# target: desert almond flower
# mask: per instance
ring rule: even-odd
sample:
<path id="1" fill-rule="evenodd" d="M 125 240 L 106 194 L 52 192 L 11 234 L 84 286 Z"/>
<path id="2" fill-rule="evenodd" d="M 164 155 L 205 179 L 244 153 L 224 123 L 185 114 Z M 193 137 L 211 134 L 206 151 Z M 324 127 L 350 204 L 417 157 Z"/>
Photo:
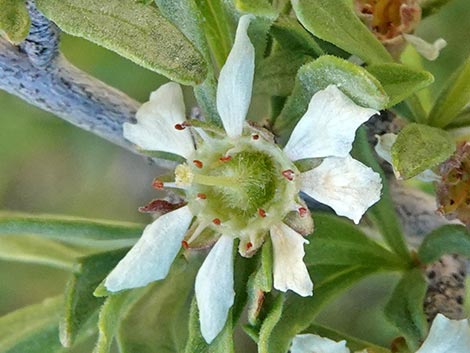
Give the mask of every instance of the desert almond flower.
<path id="1" fill-rule="evenodd" d="M 162 187 L 178 188 L 186 194 L 186 204 L 159 217 L 144 230 L 142 237 L 109 275 L 105 282 L 107 290 L 113 292 L 144 286 L 151 282 L 165 278 L 182 245 L 189 248 L 203 237 L 215 243 L 197 274 L 195 286 L 196 298 L 200 314 L 201 333 L 207 342 L 211 342 L 223 328 L 234 300 L 233 279 L 233 249 L 235 239 L 239 239 L 239 253 L 249 257 L 261 246 L 268 235 L 272 238 L 274 261 L 274 287 L 281 291 L 291 290 L 302 296 L 312 295 L 313 285 L 303 259 L 306 240 L 303 236 L 309 234 L 313 228 L 301 234 L 282 221 L 293 214 L 311 224 L 310 213 L 299 196 L 300 190 L 333 208 L 338 214 L 349 217 L 357 223 L 368 207 L 380 198 L 381 182 L 379 175 L 349 156 L 356 129 L 377 112 L 356 105 L 335 86 L 331 86 L 313 96 L 307 111 L 294 130 L 287 145 L 282 149 L 264 132 L 245 123 L 251 97 L 254 69 L 254 48 L 247 34 L 247 29 L 253 16 L 247 15 L 240 18 L 234 45 L 220 74 L 217 92 L 217 108 L 223 124 L 223 130 L 186 121 L 182 90 L 177 83 L 169 83 L 161 86 L 137 112 L 137 124 L 124 124 L 124 136 L 144 150 L 165 152 L 181 156 L 187 161 L 176 167 L 174 182 L 156 182 Z M 294 162 L 307 158 L 324 158 L 319 166 L 301 174 Z"/>

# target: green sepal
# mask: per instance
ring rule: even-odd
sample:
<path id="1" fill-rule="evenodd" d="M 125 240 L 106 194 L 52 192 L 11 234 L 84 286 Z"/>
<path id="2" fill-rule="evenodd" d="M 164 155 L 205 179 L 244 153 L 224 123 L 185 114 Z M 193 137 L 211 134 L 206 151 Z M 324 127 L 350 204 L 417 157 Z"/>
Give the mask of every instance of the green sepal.
<path id="1" fill-rule="evenodd" d="M 408 179 L 417 175 L 428 169 L 432 168 L 449 158 L 455 150 L 456 146 L 450 134 L 440 129 L 424 125 L 412 123 L 405 126 L 398 135 L 396 141 L 393 145 L 391 150 L 392 162 L 400 178 Z"/>
<path id="2" fill-rule="evenodd" d="M 387 318 L 399 331 L 406 339 L 408 344 L 414 353 L 428 332 L 428 326 L 423 306 L 427 287 L 426 282 L 420 269 L 414 269 L 404 274 L 402 278 L 395 288 L 390 299 L 385 308 L 385 314 Z"/>
<path id="3" fill-rule="evenodd" d="M 470 102 L 470 57 L 463 64 L 452 76 L 447 82 L 445 87 L 439 95 L 429 115 L 428 123 L 432 126 L 443 128 L 452 122 Z"/>
<path id="4" fill-rule="evenodd" d="M 386 63 L 388 64 L 383 64 L 368 66 L 367 70 L 378 79 L 390 99 L 388 103 L 387 107 L 391 107 L 402 101 L 413 94 L 435 82 L 432 74 L 426 71 L 414 69 L 404 65 L 392 63 Z"/>
<path id="5" fill-rule="evenodd" d="M 466 227 L 459 225 L 445 225 L 436 229 L 427 235 L 419 248 L 418 253 L 419 259 L 424 263 L 428 264 L 437 261 L 442 256 L 446 254 L 458 254 L 466 257 L 470 257 L 470 234 Z"/>
<path id="6" fill-rule="evenodd" d="M 15 44 L 19 44 L 26 38 L 29 33 L 31 22 L 28 10 L 27 9 L 24 0 L 0 0 L 0 35 L 4 33 L 9 41 Z"/>
<path id="7" fill-rule="evenodd" d="M 392 58 L 385 48 L 375 37 L 372 33 L 359 19 L 355 13 L 350 1 L 346 0 L 296 0 L 292 2 L 294 10 L 299 20 L 305 28 L 317 37 L 332 43 L 342 49 L 361 58 L 367 63 L 371 64 L 376 63 L 391 62 Z"/>
<path id="8" fill-rule="evenodd" d="M 184 84 L 193 85 L 200 83 L 204 80 L 207 74 L 207 64 L 201 54 L 175 26 L 161 15 L 154 6 L 149 6 L 132 1 L 108 0 L 97 2 L 93 0 L 37 0 L 36 4 L 41 11 L 58 25 L 63 31 L 76 36 L 82 37 L 113 51 L 134 62 L 146 68 L 166 76 L 173 80 Z"/>

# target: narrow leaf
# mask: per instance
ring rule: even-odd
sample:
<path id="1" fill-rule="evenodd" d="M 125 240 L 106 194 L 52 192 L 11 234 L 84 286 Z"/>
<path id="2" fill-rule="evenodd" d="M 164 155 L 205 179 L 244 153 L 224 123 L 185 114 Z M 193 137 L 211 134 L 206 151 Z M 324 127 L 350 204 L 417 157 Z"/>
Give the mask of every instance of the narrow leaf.
<path id="1" fill-rule="evenodd" d="M 470 257 L 470 234 L 466 227 L 459 225 L 445 225 L 433 231 L 425 237 L 421 245 L 418 252 L 420 260 L 425 263 L 431 263 L 437 261 L 443 254 L 459 254 L 466 257 Z"/>
<path id="2" fill-rule="evenodd" d="M 448 81 L 445 87 L 438 97 L 429 115 L 429 125 L 444 128 L 453 121 L 458 115 L 470 102 L 470 59 L 467 59 Z"/>
<path id="3" fill-rule="evenodd" d="M 416 70 L 404 65 L 388 63 L 386 64 L 373 65 L 366 68 L 367 70 L 379 80 L 386 93 L 389 95 L 390 100 L 387 106 L 389 107 L 393 106 L 408 97 L 433 83 L 434 78 L 430 72 L 420 70 Z"/>
<path id="4" fill-rule="evenodd" d="M 427 285 L 423 276 L 419 269 L 414 269 L 404 275 L 400 282 L 397 285 L 390 300 L 385 308 L 385 314 L 388 319 L 401 333 L 406 339 L 408 344 L 413 352 L 417 349 L 427 333 L 428 327 L 423 307 Z"/>
<path id="5" fill-rule="evenodd" d="M 17 45 L 25 39 L 29 32 L 31 21 L 24 0 L 0 0 L 0 34 L 5 33 L 9 41 Z"/>
<path id="6" fill-rule="evenodd" d="M 271 18 L 275 18 L 277 15 L 277 11 L 273 7 L 268 0 L 235 0 L 236 7 L 239 11 L 247 13 L 251 13 L 257 16 L 263 16 Z"/>
<path id="7" fill-rule="evenodd" d="M 348 0 L 292 0 L 294 10 L 299 20 L 304 26 L 308 30 L 316 36 L 326 41 L 330 42 L 352 54 L 355 54 L 369 64 L 376 63 L 389 62 L 393 61 L 391 57 L 384 47 L 358 18 L 354 12 L 353 8 Z"/>
<path id="8" fill-rule="evenodd" d="M 70 34 L 84 38 L 112 50 L 144 67 L 164 75 L 175 81 L 185 84 L 193 85 L 203 81 L 207 73 L 207 64 L 201 55 L 180 31 L 161 15 L 155 7 L 149 6 L 133 1 L 108 0 L 97 2 L 93 0 L 39 0 L 35 3 L 45 15 L 52 20 L 64 31 Z"/>
<path id="9" fill-rule="evenodd" d="M 393 164 L 402 179 L 407 179 L 413 177 L 430 168 L 434 167 L 440 163 L 445 161 L 455 150 L 455 144 L 450 134 L 440 129 L 424 125 L 412 123 L 404 127 L 397 137 L 391 151 Z"/>

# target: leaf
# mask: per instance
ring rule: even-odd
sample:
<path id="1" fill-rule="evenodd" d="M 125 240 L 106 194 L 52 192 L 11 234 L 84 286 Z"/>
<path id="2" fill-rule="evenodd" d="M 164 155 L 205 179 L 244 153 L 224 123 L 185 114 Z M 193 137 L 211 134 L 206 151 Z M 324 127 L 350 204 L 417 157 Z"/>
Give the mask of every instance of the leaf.
<path id="1" fill-rule="evenodd" d="M 393 106 L 408 97 L 433 83 L 434 79 L 433 75 L 427 71 L 417 70 L 404 65 L 392 63 L 374 65 L 367 67 L 367 70 L 378 79 L 390 99 L 387 107 Z"/>
<path id="2" fill-rule="evenodd" d="M 60 326 L 60 336 L 62 344 L 66 347 L 72 346 L 79 332 L 90 318 L 98 309 L 103 303 L 104 299 L 95 297 L 93 293 L 95 289 L 124 256 L 127 252 L 128 248 L 95 254 L 80 258 L 73 274 L 68 283 L 65 294 L 65 311 Z"/>
<path id="3" fill-rule="evenodd" d="M 398 177 L 408 179 L 417 175 L 430 168 L 434 167 L 440 163 L 445 161 L 455 150 L 455 144 L 451 136 L 443 130 L 424 125 L 412 123 L 405 126 L 398 135 L 396 141 L 393 145 L 391 151 L 393 164 L 398 173 Z"/>
<path id="4" fill-rule="evenodd" d="M 1 237 L 0 244 L 0 258 L 9 261 L 17 261 L 21 262 L 45 265 L 69 271 L 73 269 L 74 263 L 76 258 L 85 254 L 84 252 L 69 246 L 60 243 L 56 241 L 35 236 L 14 236 L 9 235 Z"/>
<path id="5" fill-rule="evenodd" d="M 276 52 L 262 61 L 256 74 L 254 86 L 254 94 L 265 94 L 273 96 L 289 96 L 294 86 L 296 74 L 299 68 L 309 60 L 309 57 L 305 55 L 282 50 Z"/>
<path id="6" fill-rule="evenodd" d="M 48 299 L 41 303 L 25 307 L 8 314 L 0 318 L 0 353 L 43 353 L 46 346 L 49 352 L 53 352 L 61 347 L 58 336 L 58 323 L 60 319 L 60 314 L 62 310 L 63 301 L 62 297 Z"/>
<path id="7" fill-rule="evenodd" d="M 3 31 L 9 40 L 14 44 L 18 44 L 26 38 L 29 32 L 31 21 L 24 0 L 0 0 L 0 35 Z"/>
<path id="8" fill-rule="evenodd" d="M 352 155 L 357 159 L 365 164 L 381 175 L 382 183 L 382 195 L 380 200 L 368 210 L 367 215 L 374 223 L 393 252 L 400 256 L 406 264 L 411 265 L 412 259 L 404 238 L 403 232 L 400 225 L 394 205 L 390 195 L 388 181 L 384 173 L 372 152 L 371 147 L 367 139 L 367 135 L 364 127 L 360 127 L 358 131 L 356 137 L 353 147 Z"/>
<path id="9" fill-rule="evenodd" d="M 74 217 L 20 214 L 16 213 L 0 213 L 0 238 L 4 235 L 35 235 L 62 241 L 71 244 L 87 246 L 129 246 L 134 244 L 136 240 L 142 233 L 144 226 L 140 224 L 87 219 Z"/>
<path id="10" fill-rule="evenodd" d="M 458 254 L 466 257 L 470 257 L 470 234 L 466 227 L 459 225 L 445 225 L 434 230 L 425 237 L 418 251 L 419 258 L 424 263 L 431 263 L 437 261 L 443 254 Z"/>
<path id="11" fill-rule="evenodd" d="M 284 108 L 274 125 L 275 132 L 280 135 L 283 142 L 287 142 L 287 132 L 290 133 L 296 124 L 307 110 L 308 104 L 314 94 L 330 85 L 336 85 L 357 104 L 367 107 L 379 110 L 384 108 L 388 103 L 388 97 L 378 80 L 363 68 L 341 59 L 331 56 L 323 56 L 318 59 L 301 67 L 297 74 L 296 80 L 292 94 L 288 99 Z"/>
<path id="12" fill-rule="evenodd" d="M 152 284 L 122 319 L 118 332 L 117 339 L 121 353 L 151 353 L 155 352 L 164 353 L 171 353 L 182 352 L 188 335 L 187 323 L 190 303 L 193 292 L 194 280 L 201 261 L 201 257 L 192 255 L 188 263 L 182 256 L 176 259 L 166 279 Z"/>
<path id="13" fill-rule="evenodd" d="M 206 37 L 204 31 L 204 19 L 195 1 L 193 0 L 155 0 L 156 3 L 163 15 L 171 21 L 175 26 L 179 28 L 182 32 L 201 53 L 207 63 L 211 63 L 211 55 Z M 194 87 L 194 92 L 199 105 L 201 107 L 204 116 L 207 120 L 220 125 L 221 121 L 216 109 L 216 80 L 212 65 L 208 65 L 206 79 L 200 84 Z"/>
<path id="14" fill-rule="evenodd" d="M 269 2 L 268 0 L 235 0 L 235 4 L 237 9 L 242 12 L 251 13 L 257 16 L 264 16 L 269 18 L 273 18 L 277 17 L 277 12 Z"/>
<path id="15" fill-rule="evenodd" d="M 421 0 L 419 4 L 422 10 L 422 18 L 425 18 L 438 12 L 442 6 L 443 6 L 450 2 L 452 0 Z"/>
<path id="16" fill-rule="evenodd" d="M 417 349 L 427 333 L 428 327 L 423 307 L 425 294 L 427 289 L 427 285 L 423 276 L 419 269 L 414 269 L 404 274 L 402 278 L 396 287 L 390 299 L 385 308 L 385 314 L 387 318 L 399 331 L 406 339 L 408 344 L 413 352 Z"/>
<path id="17" fill-rule="evenodd" d="M 448 81 L 436 100 L 430 113 L 428 121 L 429 125 L 442 128 L 451 123 L 470 102 L 470 57 L 463 64 L 452 76 Z"/>
<path id="18" fill-rule="evenodd" d="M 185 84 L 194 85 L 203 81 L 207 73 L 207 64 L 201 55 L 180 31 L 161 15 L 156 8 L 132 1 L 108 0 L 99 1 L 89 0 L 37 0 L 36 4 L 41 11 L 64 31 L 70 34 L 84 38 L 111 50 L 144 67 L 166 76 L 175 81 Z"/>
<path id="19" fill-rule="evenodd" d="M 366 63 L 373 64 L 392 61 L 391 56 L 384 47 L 358 18 L 355 13 L 349 0 L 292 0 L 294 10 L 299 20 L 307 30 L 319 38 L 332 43 L 342 49 L 363 59 Z"/>
<path id="20" fill-rule="evenodd" d="M 315 222 L 315 230 L 312 236 L 308 239 L 310 244 L 305 247 L 306 253 L 304 261 L 308 267 L 314 270 L 316 266 L 323 265 L 331 265 L 344 266 L 348 268 L 356 266 L 370 267 L 376 270 L 383 269 L 392 270 L 404 270 L 404 265 L 400 257 L 392 253 L 367 237 L 363 232 L 348 222 L 328 214 L 316 213 L 314 218 Z"/>
<path id="21" fill-rule="evenodd" d="M 283 48 L 289 51 L 303 53 L 311 56 L 315 58 L 325 54 L 312 35 L 301 26 L 296 19 L 290 17 L 282 14 L 273 24 L 270 32 Z"/>

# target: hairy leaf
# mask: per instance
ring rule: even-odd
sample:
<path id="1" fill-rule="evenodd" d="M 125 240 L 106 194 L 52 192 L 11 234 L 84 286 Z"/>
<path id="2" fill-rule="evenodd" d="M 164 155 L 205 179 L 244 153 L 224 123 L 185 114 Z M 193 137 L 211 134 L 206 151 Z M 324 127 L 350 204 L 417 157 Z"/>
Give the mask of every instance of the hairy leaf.
<path id="1" fill-rule="evenodd" d="M 420 260 L 425 263 L 431 263 L 437 261 L 443 254 L 459 254 L 463 256 L 470 257 L 470 234 L 466 227 L 459 225 L 445 225 L 429 233 L 421 244 L 418 252 Z"/>
<path id="2" fill-rule="evenodd" d="M 0 34 L 5 33 L 8 39 L 14 44 L 18 44 L 25 39 L 29 32 L 31 21 L 24 0 L 0 0 Z"/>
<path id="3" fill-rule="evenodd" d="M 203 81 L 207 73 L 207 64 L 199 52 L 176 27 L 163 17 L 155 7 L 138 3 L 134 1 L 104 0 L 98 2 L 93 0 L 37 0 L 36 4 L 41 11 L 64 31 L 70 34 L 79 36 L 110 49 L 142 66 L 166 76 L 175 81 L 185 84 L 194 85 Z"/>
<path id="4" fill-rule="evenodd" d="M 397 137 L 391 151 L 393 164 L 402 179 L 407 179 L 415 176 L 430 168 L 434 167 L 448 158 L 455 150 L 455 144 L 451 136 L 446 132 L 440 129 L 424 125 L 412 123 L 404 127 Z"/>

